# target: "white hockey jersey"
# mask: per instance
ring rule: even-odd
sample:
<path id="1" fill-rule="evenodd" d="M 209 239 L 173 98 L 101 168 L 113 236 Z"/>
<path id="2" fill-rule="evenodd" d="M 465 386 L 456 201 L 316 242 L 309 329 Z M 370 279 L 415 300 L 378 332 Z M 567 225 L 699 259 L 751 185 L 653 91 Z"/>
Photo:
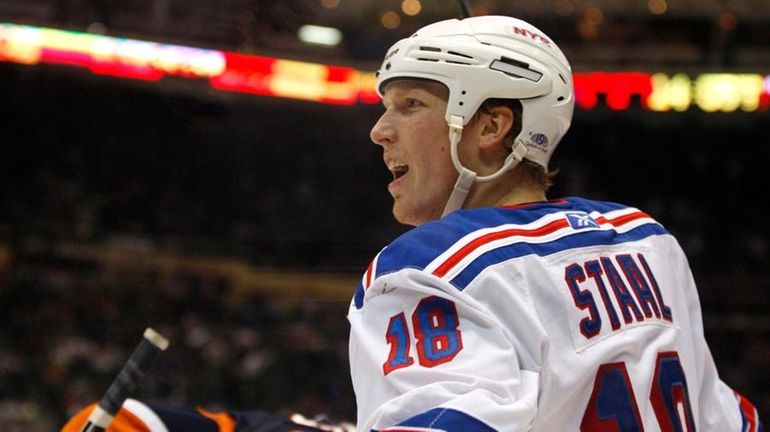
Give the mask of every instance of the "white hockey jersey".
<path id="1" fill-rule="evenodd" d="M 755 407 L 720 381 L 704 337 L 699 299 L 687 260 L 675 239 L 650 216 L 636 209 L 616 204 L 571 198 L 521 206 L 462 210 L 409 231 L 380 252 L 367 269 L 351 303 L 348 318 L 351 324 L 350 359 L 358 412 L 359 431 L 649 431 L 755 432 L 761 429 Z"/>

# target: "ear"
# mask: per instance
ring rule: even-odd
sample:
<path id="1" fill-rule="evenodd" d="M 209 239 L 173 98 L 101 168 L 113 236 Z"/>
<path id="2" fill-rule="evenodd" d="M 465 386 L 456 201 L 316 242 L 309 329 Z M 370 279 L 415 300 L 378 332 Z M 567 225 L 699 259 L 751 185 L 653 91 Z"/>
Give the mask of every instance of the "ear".
<path id="1" fill-rule="evenodd" d="M 481 113 L 480 117 L 481 127 L 481 132 L 479 142 L 479 146 L 485 149 L 492 148 L 496 146 L 505 147 L 505 139 L 512 128 L 515 121 L 519 121 L 519 119 L 515 119 L 512 110 L 505 106 L 495 106 Z"/>

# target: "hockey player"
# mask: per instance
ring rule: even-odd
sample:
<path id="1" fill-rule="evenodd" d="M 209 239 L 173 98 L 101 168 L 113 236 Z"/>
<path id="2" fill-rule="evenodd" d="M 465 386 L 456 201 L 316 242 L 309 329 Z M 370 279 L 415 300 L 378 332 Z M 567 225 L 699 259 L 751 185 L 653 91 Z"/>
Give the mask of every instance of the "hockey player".
<path id="1" fill-rule="evenodd" d="M 511 17 L 485 16 L 435 23 L 396 43 L 385 55 L 376 84 L 386 109 L 371 131 L 371 139 L 383 149 L 384 161 L 394 178 L 387 188 L 394 199 L 393 214 L 402 223 L 417 226 L 384 248 L 367 267 L 347 315 L 351 323 L 350 358 L 360 431 L 715 431 L 760 431 L 756 408 L 720 380 L 704 337 L 698 294 L 686 259 L 675 239 L 647 213 L 625 205 L 574 198 L 547 201 L 545 192 L 550 182 L 549 158 L 571 123 L 574 97 L 570 65 L 554 41 L 532 25 Z"/>

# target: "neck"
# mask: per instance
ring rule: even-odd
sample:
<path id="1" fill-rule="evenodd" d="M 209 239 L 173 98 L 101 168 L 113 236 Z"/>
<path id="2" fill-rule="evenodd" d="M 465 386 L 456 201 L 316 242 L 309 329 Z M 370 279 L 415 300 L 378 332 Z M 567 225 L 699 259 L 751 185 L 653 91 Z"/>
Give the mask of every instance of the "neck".
<path id="1" fill-rule="evenodd" d="M 545 201 L 546 199 L 545 191 L 525 176 L 517 168 L 498 179 L 488 183 L 475 183 L 463 206 L 465 208 L 494 207 L 516 205 L 526 203 Z"/>
<path id="2" fill-rule="evenodd" d="M 543 190 L 538 188 L 533 188 L 529 190 L 516 190 L 502 196 L 495 204 L 495 206 L 509 206 L 528 203 L 546 201 L 546 196 Z"/>

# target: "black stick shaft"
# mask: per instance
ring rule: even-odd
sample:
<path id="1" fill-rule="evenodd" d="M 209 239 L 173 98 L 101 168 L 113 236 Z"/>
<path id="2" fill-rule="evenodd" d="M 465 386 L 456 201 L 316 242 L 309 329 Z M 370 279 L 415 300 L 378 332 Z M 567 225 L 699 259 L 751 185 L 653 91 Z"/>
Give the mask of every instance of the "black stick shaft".
<path id="1" fill-rule="evenodd" d="M 91 415 L 81 432 L 102 432 L 108 427 L 124 402 L 131 394 L 140 380 L 143 372 L 160 351 L 165 350 L 169 341 L 149 327 L 144 333 L 144 337 L 127 361 L 118 375 L 112 383 Z"/>
<path id="2" fill-rule="evenodd" d="M 469 5 L 468 0 L 460 0 L 462 11 L 463 13 L 465 18 L 472 17 L 473 15 L 472 10 Z"/>

